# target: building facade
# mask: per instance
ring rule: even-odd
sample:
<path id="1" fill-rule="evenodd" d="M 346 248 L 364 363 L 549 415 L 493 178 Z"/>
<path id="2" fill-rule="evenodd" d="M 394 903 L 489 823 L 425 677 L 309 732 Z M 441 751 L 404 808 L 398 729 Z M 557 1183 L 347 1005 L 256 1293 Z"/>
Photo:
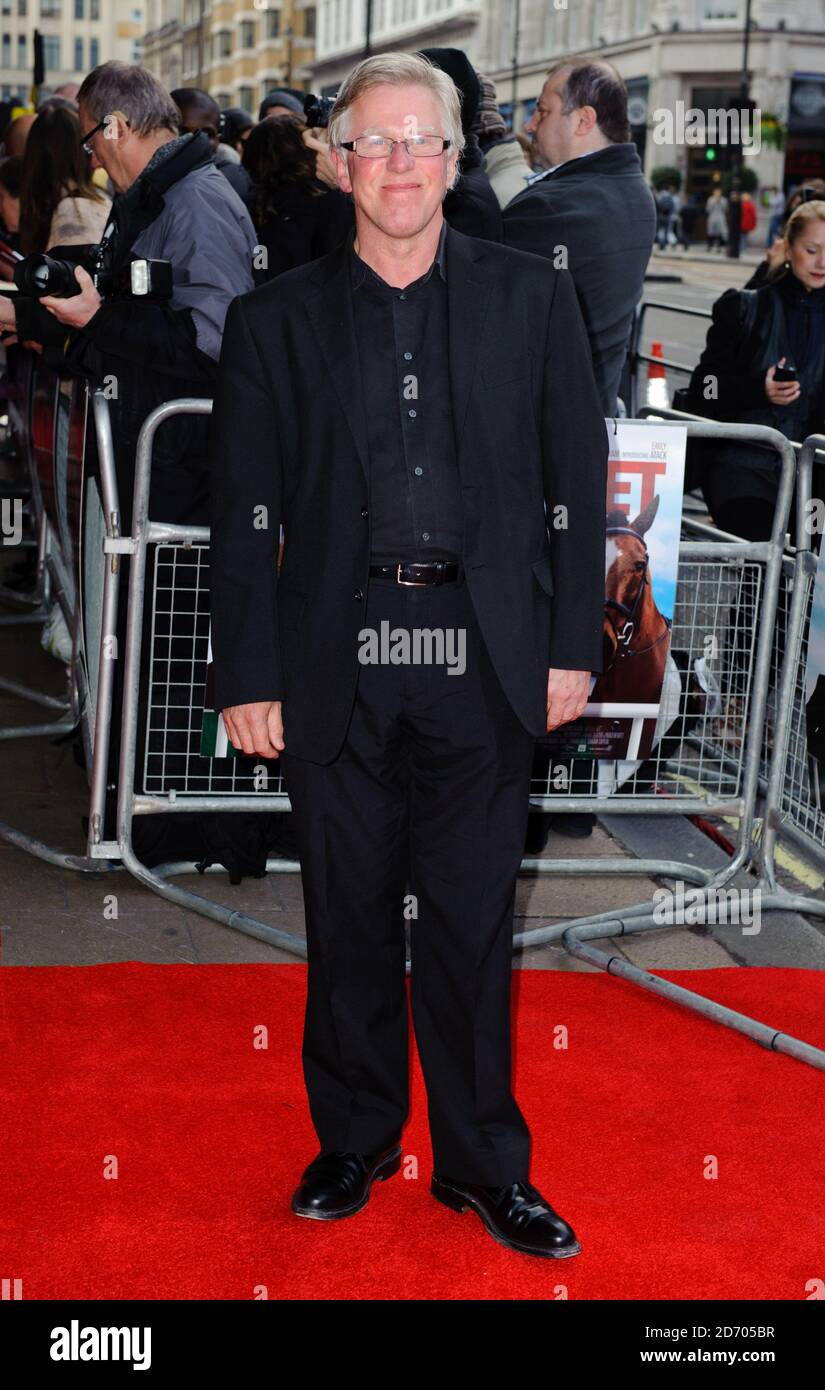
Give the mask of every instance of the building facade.
<path id="1" fill-rule="evenodd" d="M 240 107 L 256 117 L 261 98 L 280 85 L 308 92 L 315 51 L 316 5 L 305 0 L 148 0 L 148 24 L 141 48 L 141 60 L 170 90 L 184 85 L 207 89 L 222 107 Z"/>
<path id="2" fill-rule="evenodd" d="M 18 100 L 24 105 L 29 103 L 33 79 L 34 30 L 38 28 L 44 40 L 45 86 L 53 88 L 69 82 L 81 82 L 88 72 L 99 63 L 112 58 L 131 63 L 139 62 L 140 40 L 145 28 L 147 0 L 0 0 L 0 100 Z"/>
<path id="3" fill-rule="evenodd" d="M 506 119 L 520 128 L 532 112 L 547 68 L 561 56 L 598 53 L 615 63 L 628 85 L 633 130 L 648 176 L 657 167 L 678 167 L 688 189 L 701 191 L 730 165 L 732 146 L 702 146 L 682 140 L 678 112 L 712 112 L 740 106 L 746 0 L 519 0 L 372 0 L 369 39 L 366 0 L 320 0 L 312 79 L 316 89 L 333 95 L 348 70 L 368 51 L 445 46 L 462 47 L 477 70 L 494 79 Z M 825 3 L 821 0 L 752 0 L 748 60 L 751 99 L 767 118 L 744 154 L 762 186 L 787 185 L 805 174 L 825 172 Z M 785 149 L 769 143 L 786 135 Z"/>

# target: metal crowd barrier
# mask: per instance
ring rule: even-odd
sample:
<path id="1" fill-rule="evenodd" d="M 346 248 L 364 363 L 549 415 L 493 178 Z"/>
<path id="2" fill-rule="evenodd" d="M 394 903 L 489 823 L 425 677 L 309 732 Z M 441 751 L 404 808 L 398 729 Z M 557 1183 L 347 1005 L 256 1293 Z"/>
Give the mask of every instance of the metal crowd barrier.
<path id="1" fill-rule="evenodd" d="M 642 351 L 641 345 L 645 316 L 650 310 L 712 321 L 712 310 L 677 304 L 671 304 L 655 299 L 641 299 L 637 305 L 633 316 L 629 349 L 630 367 L 630 399 L 627 403 L 628 417 L 640 419 L 643 403 L 640 396 L 639 377 L 642 367 L 653 364 L 690 377 L 696 364 L 663 357 L 655 357 Z"/>
<path id="2" fill-rule="evenodd" d="M 14 611 L 0 615 L 0 626 L 7 628 L 30 625 L 42 625 L 47 619 L 52 601 L 58 602 L 65 621 L 72 616 L 70 574 L 61 553 L 52 518 L 47 514 L 34 456 L 32 423 L 35 406 L 32 354 L 20 351 L 14 360 L 15 371 L 7 370 L 5 377 L 8 419 L 7 442 L 14 446 L 9 455 L 18 467 L 18 477 L 3 484 L 2 493 L 5 505 L 20 506 L 21 540 L 15 545 L 3 538 L 3 551 L 22 554 L 35 548 L 37 554 L 36 581 L 29 591 L 0 584 L 0 601 Z M 77 716 L 71 667 L 67 673 L 67 694 L 60 698 L 0 676 L 0 691 L 61 716 L 52 722 L 0 728 L 0 740 L 6 741 L 34 736 L 48 736 L 62 733 L 73 727 Z M 61 473 L 66 457 L 58 457 L 58 444 L 68 443 L 63 436 L 60 441 L 53 437 L 55 477 Z"/>
<path id="3" fill-rule="evenodd" d="M 783 836 L 804 849 L 816 863 L 825 867 L 825 807 L 817 760 L 809 756 L 806 725 L 807 671 L 818 555 L 812 546 L 813 527 L 811 513 L 813 467 L 817 453 L 825 453 L 825 435 L 813 434 L 804 441 L 799 453 L 793 557 L 789 560 L 786 592 L 789 600 L 784 616 L 781 650 L 777 653 L 779 666 L 772 750 L 768 768 L 764 828 L 759 851 L 759 869 L 771 903 L 781 907 L 821 916 L 825 915 L 825 899 L 790 893 L 777 884 L 775 862 L 778 837 Z"/>
<path id="4" fill-rule="evenodd" d="M 89 833 L 85 856 L 57 849 L 0 821 L 0 838 L 47 862 L 82 873 L 99 875 L 119 867 L 101 843 L 111 720 L 113 669 L 106 638 L 115 631 L 119 575 L 116 557 L 104 563 L 102 600 L 99 614 L 83 612 L 83 589 L 81 556 L 66 557 L 60 541 L 59 527 L 46 512 L 34 459 L 28 458 L 33 494 L 37 501 L 42 548 L 42 564 L 47 580 L 42 594 L 57 598 L 73 640 L 72 658 L 68 665 L 70 696 L 66 709 L 69 715 L 54 723 L 1 729 L 0 740 L 65 733 L 80 728 L 90 781 Z M 108 542 L 119 536 L 119 505 L 108 403 L 101 390 L 91 394 L 103 515 L 101 520 Z M 9 693 L 50 706 L 57 702 L 4 678 L 1 687 Z M 59 491 L 66 481 L 56 456 L 54 472 L 57 512 L 66 504 Z M 55 430 L 55 453 L 68 446 L 67 431 Z M 90 679 L 90 660 L 96 647 L 96 674 Z"/>
<path id="5" fill-rule="evenodd" d="M 770 650 L 768 640 L 775 609 L 782 539 L 793 485 L 794 454 L 786 439 L 773 429 L 690 421 L 686 428 L 701 437 L 759 441 L 776 450 L 782 462 L 782 484 L 774 538 L 757 544 L 702 536 L 682 541 L 672 645 L 682 657 L 683 683 L 676 722 L 696 722 L 734 747 L 732 756 L 708 737 L 692 768 L 699 791 L 679 791 L 667 777 L 667 729 L 645 768 L 630 772 L 626 784 L 607 797 L 600 782 L 601 764 L 593 763 L 586 786 L 576 785 L 581 766 L 568 761 L 565 792 L 558 793 L 560 760 L 555 760 L 543 781 L 533 780 L 530 802 L 535 809 L 626 813 L 736 815 L 740 821 L 739 847 L 730 875 L 748 859 Z M 210 413 L 210 402 L 186 400 L 160 406 L 146 422 L 138 447 L 132 538 L 126 543 L 132 555 L 125 679 L 127 688 L 119 785 L 118 835 L 124 863 L 154 890 L 179 903 L 260 936 L 262 924 L 242 924 L 238 916 L 167 882 L 181 867 L 153 871 L 138 861 L 131 842 L 132 817 L 165 811 L 289 810 L 289 803 L 277 770 L 268 768 L 266 789 L 256 789 L 248 768 L 231 759 L 204 760 L 198 753 L 208 634 L 208 529 L 154 524 L 147 514 L 152 445 L 157 429 L 175 413 Z M 524 859 L 525 872 L 558 874 L 633 873 L 679 877 L 698 885 L 717 881 L 717 876 L 693 862 L 588 858 L 554 860 Z M 731 708 L 714 711 L 691 684 L 695 661 L 707 658 L 707 640 L 721 633 L 723 645 L 742 662 L 739 697 Z M 144 600 L 151 604 L 152 682 L 144 747 L 137 748 L 138 685 Z M 294 860 L 277 863 L 281 871 L 298 871 Z M 143 791 L 134 792 L 136 767 L 142 772 Z M 176 751 L 168 752 L 172 734 L 178 734 Z M 718 659 L 723 684 L 726 654 Z"/>
<path id="6" fill-rule="evenodd" d="M 794 911 L 823 913 L 824 901 L 790 893 L 776 883 L 773 862 L 777 829 L 793 830 L 798 841 L 812 850 L 825 839 L 825 815 L 816 821 L 816 834 L 799 830 L 798 817 L 810 809 L 789 799 L 796 767 L 789 749 L 792 731 L 801 727 L 791 696 L 801 677 L 800 651 L 810 607 L 815 562 L 811 562 L 809 529 L 806 523 L 812 462 L 817 448 L 825 448 L 825 436 L 811 437 L 802 448 L 762 427 L 716 426 L 674 410 L 646 410 L 644 416 L 685 422 L 689 437 L 735 438 L 755 443 L 772 443 L 783 460 L 770 542 L 745 542 L 685 517 L 685 525 L 741 555 L 765 556 L 762 604 L 753 670 L 746 678 L 744 692 L 728 691 L 729 699 L 741 700 L 751 682 L 750 698 L 741 710 L 747 729 L 744 767 L 706 726 L 691 729 L 687 747 L 697 750 L 700 770 L 704 756 L 734 777 L 741 767 L 743 780 L 736 849 L 728 864 L 708 877 L 701 891 L 708 906 L 744 871 L 751 875 L 747 886 L 726 891 L 750 894 L 762 911 Z M 594 914 L 516 936 L 515 944 L 544 944 L 558 939 L 574 956 L 729 1027 L 768 1048 L 825 1071 L 825 1052 L 772 1026 L 750 1018 L 588 944 L 594 940 L 684 924 L 687 896 L 675 892 L 667 907 L 644 902 L 614 913 Z M 785 548 L 794 477 L 798 468 L 796 533 L 800 543 L 792 563 Z M 760 786 L 766 793 L 763 833 L 760 837 L 755 812 Z M 661 869 L 649 871 L 666 879 L 689 880 L 682 867 L 677 875 Z M 767 723 L 768 696 L 775 689 L 772 730 Z M 777 619 L 788 631 L 777 654 Z M 686 765 L 682 758 L 671 771 L 678 777 Z M 653 809 L 666 813 L 674 807 L 670 801 Z M 620 809 L 611 800 L 603 810 Z"/>

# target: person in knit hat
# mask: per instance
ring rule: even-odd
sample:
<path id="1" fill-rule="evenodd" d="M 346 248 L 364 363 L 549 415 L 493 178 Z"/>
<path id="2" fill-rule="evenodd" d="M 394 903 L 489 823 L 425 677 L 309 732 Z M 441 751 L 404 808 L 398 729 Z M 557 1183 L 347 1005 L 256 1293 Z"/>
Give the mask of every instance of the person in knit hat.
<path id="1" fill-rule="evenodd" d="M 268 93 L 261 102 L 258 115 L 259 122 L 271 117 L 287 114 L 298 116 L 305 123 L 305 116 L 303 102 L 298 93 L 291 89 L 277 89 Z"/>
<path id="2" fill-rule="evenodd" d="M 525 157 L 523 148 L 516 135 L 508 130 L 498 106 L 495 85 L 491 79 L 478 74 L 480 89 L 480 100 L 474 123 L 473 129 L 483 156 L 485 170 L 502 209 L 527 186 L 527 179 L 531 171 Z"/>
<path id="3" fill-rule="evenodd" d="M 431 48 L 422 50 L 419 54 L 451 77 L 461 96 L 461 118 L 465 144 L 459 165 L 459 175 L 455 187 L 446 194 L 443 207 L 445 221 L 465 234 L 499 242 L 503 239 L 501 208 L 484 166 L 484 159 L 474 127 L 481 96 L 479 78 L 463 50 L 449 48 Z"/>

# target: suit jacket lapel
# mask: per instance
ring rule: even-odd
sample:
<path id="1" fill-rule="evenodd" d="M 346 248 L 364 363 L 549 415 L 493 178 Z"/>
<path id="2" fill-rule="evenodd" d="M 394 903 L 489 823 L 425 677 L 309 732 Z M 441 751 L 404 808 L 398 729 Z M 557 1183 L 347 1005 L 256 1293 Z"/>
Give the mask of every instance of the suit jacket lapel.
<path id="1" fill-rule="evenodd" d="M 485 257 L 484 243 L 448 227 L 446 238 L 449 356 L 454 432 L 460 468 L 462 437 L 465 431 L 471 387 L 477 370 L 477 361 L 484 334 L 484 329 L 494 277 Z"/>
<path id="2" fill-rule="evenodd" d="M 306 308 L 319 342 L 326 370 L 333 384 L 352 433 L 365 477 L 369 477 L 368 445 L 360 366 L 349 275 L 348 251 L 355 234 L 351 230 L 346 240 L 327 257 L 319 268 L 320 283 L 317 293 L 306 302 Z"/>

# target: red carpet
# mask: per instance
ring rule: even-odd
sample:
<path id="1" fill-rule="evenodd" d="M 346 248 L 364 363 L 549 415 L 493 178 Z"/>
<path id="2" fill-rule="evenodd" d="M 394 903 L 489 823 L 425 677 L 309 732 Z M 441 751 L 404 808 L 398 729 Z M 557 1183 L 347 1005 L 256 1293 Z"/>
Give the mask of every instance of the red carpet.
<path id="1" fill-rule="evenodd" d="M 808 1281 L 825 1277 L 823 1074 L 618 980 L 594 974 L 523 971 L 514 972 L 515 1089 L 533 1134 L 532 1180 L 576 1229 L 584 1253 L 569 1261 L 538 1261 L 497 1246 L 473 1214 L 453 1214 L 428 1195 L 431 1161 L 422 1078 L 415 1058 L 411 1114 L 403 1151 L 418 1158 L 418 1177 L 375 1184 L 369 1206 L 350 1220 L 329 1224 L 298 1219 L 288 1209 L 290 1194 L 316 1149 L 299 1068 L 306 967 L 299 965 L 154 966 L 130 963 L 83 968 L 3 968 L 0 972 L 0 1126 L 2 1153 L 0 1276 L 23 1279 L 22 1298 L 252 1299 L 264 1285 L 270 1298 L 515 1299 L 685 1298 L 804 1300 Z M 668 977 L 825 1048 L 825 971 L 733 968 L 667 972 Z M 554 1030 L 563 1025 L 570 1037 L 567 1051 L 554 1048 Z M 255 1050 L 255 1030 L 269 1029 L 269 1050 Z M 719 1168 L 715 1180 L 704 1176 L 712 1155 Z M 104 1176 L 116 1160 L 118 1178 Z"/>

